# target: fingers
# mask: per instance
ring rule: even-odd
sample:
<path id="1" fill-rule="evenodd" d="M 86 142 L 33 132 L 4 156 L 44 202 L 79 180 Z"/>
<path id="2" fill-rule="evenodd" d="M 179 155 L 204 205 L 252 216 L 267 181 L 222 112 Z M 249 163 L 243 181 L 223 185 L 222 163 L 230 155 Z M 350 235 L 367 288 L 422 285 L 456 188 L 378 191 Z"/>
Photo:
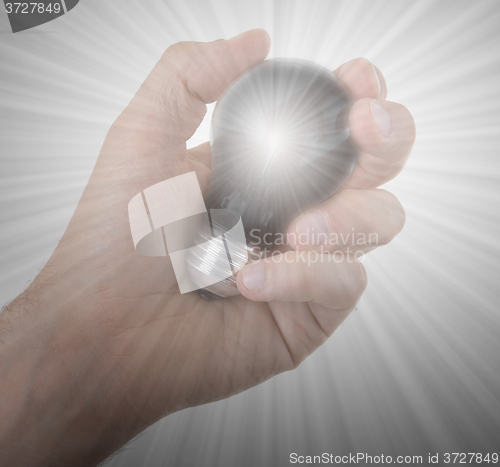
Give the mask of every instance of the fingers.
<path id="1" fill-rule="evenodd" d="M 296 250 L 318 250 L 331 252 L 348 248 L 348 252 L 366 252 L 370 251 L 378 246 L 388 244 L 402 229 L 405 222 L 405 214 L 401 205 L 395 196 L 385 190 L 375 189 L 373 190 L 346 190 L 330 198 L 316 207 L 312 210 L 301 215 L 290 224 L 287 234 L 287 239 L 290 246 Z"/>
<path id="2" fill-rule="evenodd" d="M 364 291 L 367 282 L 366 275 L 363 265 L 356 261 L 326 253 L 289 251 L 245 266 L 237 275 L 237 283 L 239 291 L 246 297 L 255 301 L 278 302 L 311 302 L 325 306 L 330 309 L 344 310 L 353 308 Z"/>
<path id="3" fill-rule="evenodd" d="M 269 35 L 263 30 L 255 29 L 229 40 L 221 40 L 209 43 L 189 42 L 178 43 L 168 48 L 120 118 L 118 124 L 123 131 L 133 131 L 133 136 L 140 135 L 140 142 L 134 137 L 134 151 L 147 154 L 180 145 L 184 148 L 185 141 L 190 138 L 201 122 L 206 111 L 206 104 L 215 101 L 226 87 L 242 73 L 265 58 L 269 50 L 270 44 Z"/>
<path id="4" fill-rule="evenodd" d="M 379 69 L 364 58 L 357 58 L 345 64 L 333 72 L 340 78 L 356 99 L 349 116 L 349 126 L 352 140 L 361 151 L 358 162 L 351 175 L 341 189 L 369 189 L 379 186 L 395 177 L 403 168 L 410 153 L 416 136 L 415 125 L 410 112 L 402 105 L 386 101 L 387 89 L 385 80 Z"/>
<path id="5" fill-rule="evenodd" d="M 385 80 L 380 70 L 365 58 L 357 58 L 345 63 L 334 71 L 334 74 L 342 80 L 351 93 L 355 100 L 369 97 L 374 98 L 385 99 L 387 95 L 387 88 Z"/>
<path id="6" fill-rule="evenodd" d="M 361 99 L 354 104 L 349 115 L 349 126 L 352 140 L 361 151 L 380 158 L 390 163 L 398 162 L 405 158 L 409 155 L 415 139 L 415 127 L 413 119 L 409 111 L 403 106 L 396 103 L 374 99 Z"/>
<path id="7" fill-rule="evenodd" d="M 361 152 L 358 162 L 353 172 L 342 188 L 370 189 L 379 186 L 395 177 L 403 168 L 411 152 L 416 136 L 416 131 L 413 118 L 409 111 L 402 105 L 388 101 L 372 99 L 361 99 L 354 104 L 349 115 L 349 126 L 352 140 Z"/>

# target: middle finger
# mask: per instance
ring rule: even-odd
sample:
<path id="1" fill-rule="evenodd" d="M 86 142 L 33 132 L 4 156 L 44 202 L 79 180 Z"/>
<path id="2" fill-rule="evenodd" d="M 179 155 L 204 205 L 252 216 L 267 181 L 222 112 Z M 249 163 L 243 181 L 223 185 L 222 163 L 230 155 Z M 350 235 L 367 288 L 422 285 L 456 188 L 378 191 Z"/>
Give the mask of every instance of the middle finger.
<path id="1" fill-rule="evenodd" d="M 380 189 L 371 190 L 346 190 L 328 199 L 295 219 L 290 225 L 287 232 L 287 242 L 294 250 L 321 250 L 327 252 L 332 252 L 350 247 L 353 252 L 360 251 L 366 252 L 370 251 L 378 246 L 388 244 L 402 229 L 405 222 L 405 213 L 397 198 L 388 191 Z"/>

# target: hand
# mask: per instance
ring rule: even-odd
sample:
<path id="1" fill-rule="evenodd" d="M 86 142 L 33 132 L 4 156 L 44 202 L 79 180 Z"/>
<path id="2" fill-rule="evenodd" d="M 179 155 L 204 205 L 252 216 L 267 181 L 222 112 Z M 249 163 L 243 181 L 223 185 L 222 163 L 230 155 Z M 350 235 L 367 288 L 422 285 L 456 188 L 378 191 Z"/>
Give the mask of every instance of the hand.
<path id="1" fill-rule="evenodd" d="M 111 127 L 94 170 L 75 213 L 57 249 L 30 287 L 2 313 L 0 366 L 3 424 L 0 430 L 0 448 L 12 465 L 47 463 L 51 465 L 85 465 L 97 463 L 161 417 L 180 409 L 230 396 L 296 366 L 324 342 L 352 310 L 366 286 L 366 274 L 360 262 L 348 260 L 306 264 L 299 250 L 347 251 L 348 244 L 316 246 L 295 244 L 282 261 L 262 260 L 241 270 L 238 276 L 239 297 L 205 302 L 196 292 L 180 295 L 168 257 L 143 257 L 134 252 L 126 210 L 131 197 L 157 182 L 194 170 L 204 190 L 210 179 L 210 149 L 208 143 L 186 151 L 186 143 L 204 118 L 207 103 L 214 102 L 234 79 L 267 56 L 270 44 L 268 34 L 256 29 L 231 40 L 208 43 L 179 43 L 169 48 L 123 113 Z M 390 241 L 402 228 L 405 214 L 397 200 L 386 191 L 373 189 L 395 176 L 403 166 L 416 136 L 412 117 L 403 106 L 385 101 L 385 79 L 367 60 L 357 58 L 335 71 L 357 99 L 349 115 L 352 138 L 362 152 L 359 162 L 342 191 L 290 224 L 291 233 L 306 222 L 311 231 L 325 230 L 331 238 L 336 232 L 366 232 L 378 235 L 377 244 L 354 245 L 362 253 Z"/>

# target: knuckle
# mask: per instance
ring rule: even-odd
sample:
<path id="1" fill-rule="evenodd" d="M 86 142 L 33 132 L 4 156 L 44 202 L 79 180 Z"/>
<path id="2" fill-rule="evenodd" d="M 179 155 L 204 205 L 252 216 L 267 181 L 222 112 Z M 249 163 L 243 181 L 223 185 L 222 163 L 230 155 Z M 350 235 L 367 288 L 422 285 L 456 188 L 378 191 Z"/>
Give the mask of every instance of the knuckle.
<path id="1" fill-rule="evenodd" d="M 371 72 L 372 70 L 372 65 L 370 61 L 367 58 L 363 57 L 358 57 L 355 62 L 356 66 L 363 69 L 363 70 L 366 69 Z"/>
<path id="2" fill-rule="evenodd" d="M 396 197 L 397 208 L 396 206 L 394 210 L 395 224 L 395 229 L 394 231 L 395 233 L 393 238 L 400 233 L 403 229 L 405 225 L 406 221 L 406 213 L 403 207 L 397 198 Z"/>
<path id="3" fill-rule="evenodd" d="M 372 64 L 376 75 L 380 83 L 379 98 L 383 100 L 385 100 L 387 96 L 387 84 L 384 76 L 380 69 L 376 66 L 377 65 Z"/>
<path id="4" fill-rule="evenodd" d="M 361 98 L 354 103 L 348 116 L 349 127 L 354 143 L 363 151 L 373 154 L 377 154 L 382 153 L 386 150 L 389 143 L 380 133 L 378 126 L 373 116 L 370 104 L 374 99 L 370 98 Z"/>
<path id="5" fill-rule="evenodd" d="M 355 99 L 358 99 L 364 97 L 370 97 L 375 98 L 380 97 L 382 88 L 382 81 L 379 77 L 378 73 L 373 64 L 368 59 L 361 57 L 346 63 L 347 66 L 341 68 L 340 75 L 341 79 L 348 82 Z"/>
<path id="6" fill-rule="evenodd" d="M 359 261 L 345 260 L 337 264 L 338 269 L 331 270 L 328 274 L 324 272 L 319 284 L 316 288 L 315 301 L 319 303 L 327 304 L 330 308 L 338 310 L 344 310 L 353 308 L 359 300 L 367 286 L 367 275 L 364 267 Z"/>
<path id="7" fill-rule="evenodd" d="M 399 114 L 397 120 L 399 123 L 400 131 L 402 142 L 406 146 L 411 149 L 416 139 L 416 127 L 414 119 L 411 113 L 408 108 L 401 104 L 396 104 L 399 108 L 397 113 Z"/>
<path id="8" fill-rule="evenodd" d="M 372 194 L 371 190 L 347 189 L 338 194 L 337 207 L 343 211 L 354 212 L 364 212 L 370 204 L 370 198 Z M 336 218 L 337 225 L 346 228 L 351 228 L 351 224 L 346 224 L 346 220 L 345 216 L 339 216 L 337 211 L 333 217 Z"/>
<path id="9" fill-rule="evenodd" d="M 162 57 L 162 61 L 166 61 L 170 63 L 179 64 L 186 60 L 187 57 L 192 49 L 192 43 L 186 41 L 184 42 L 178 42 L 169 46 L 164 53 Z"/>
<path id="10" fill-rule="evenodd" d="M 368 277 L 366 271 L 366 270 L 363 264 L 359 262 L 355 262 L 356 266 L 358 270 L 359 284 L 358 299 L 355 301 L 357 302 L 366 289 L 366 288 L 368 284 Z"/>
<path id="11" fill-rule="evenodd" d="M 387 190 L 381 189 L 377 190 L 382 197 L 387 211 L 386 221 L 389 228 L 388 227 L 387 243 L 391 241 L 397 234 L 399 234 L 404 227 L 406 220 L 406 213 L 401 203 L 395 195 Z"/>
<path id="12" fill-rule="evenodd" d="M 185 42 L 180 42 L 170 45 L 163 54 L 160 60 L 160 64 L 165 73 L 173 74 L 178 79 L 182 79 L 183 76 L 188 76 L 192 73 L 193 63 L 195 62 L 195 58 L 199 50 L 199 44 L 195 42 L 183 41 Z"/>
<path id="13" fill-rule="evenodd" d="M 339 204 L 345 206 L 349 206 L 351 210 L 353 205 L 359 205 L 360 202 L 363 202 L 365 195 L 363 190 L 359 190 L 348 188 L 335 195 L 336 201 Z"/>
<path id="14" fill-rule="evenodd" d="M 393 194 L 385 190 L 377 189 L 372 192 L 375 200 L 375 204 L 372 203 L 372 211 L 377 213 L 375 216 L 371 216 L 367 226 L 369 233 L 369 238 L 375 234 L 376 242 L 371 244 L 377 246 L 381 246 L 386 245 L 391 242 L 398 233 L 403 229 L 405 222 L 405 213 L 401 204 Z"/>
<path id="15" fill-rule="evenodd" d="M 409 129 L 409 142 L 412 147 L 416 139 L 417 134 L 415 121 L 412 115 L 409 110 L 405 108 L 408 113 L 409 117 L 408 119 L 409 121 L 408 125 Z"/>
<path id="16" fill-rule="evenodd" d="M 352 307 L 358 302 L 361 297 L 367 286 L 367 276 L 366 271 L 363 265 L 358 261 L 348 263 L 350 267 L 350 271 L 349 278 L 345 286 L 345 301 L 346 307 Z"/>

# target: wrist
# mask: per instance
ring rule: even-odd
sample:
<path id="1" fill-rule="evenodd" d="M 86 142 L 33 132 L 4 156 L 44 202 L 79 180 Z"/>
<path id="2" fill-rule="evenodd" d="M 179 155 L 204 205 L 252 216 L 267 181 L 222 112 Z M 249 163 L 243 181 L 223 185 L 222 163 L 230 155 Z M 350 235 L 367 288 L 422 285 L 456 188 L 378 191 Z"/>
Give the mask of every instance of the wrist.
<path id="1" fill-rule="evenodd" d="M 51 274 L 46 267 L 31 285 L 0 314 L 0 386 L 2 421 L 0 432 L 0 450 L 6 462 L 12 465 L 92 465 L 104 459 L 132 437 L 139 428 L 129 410 L 124 410 L 125 398 L 111 397 L 113 381 L 104 374 L 99 353 L 107 351 L 106 347 L 97 346 L 88 321 L 88 310 L 96 306 L 97 296 L 82 289 L 66 274 L 64 283 L 59 282 L 59 274 Z M 122 413 L 126 413 L 126 420 L 121 419 Z"/>

